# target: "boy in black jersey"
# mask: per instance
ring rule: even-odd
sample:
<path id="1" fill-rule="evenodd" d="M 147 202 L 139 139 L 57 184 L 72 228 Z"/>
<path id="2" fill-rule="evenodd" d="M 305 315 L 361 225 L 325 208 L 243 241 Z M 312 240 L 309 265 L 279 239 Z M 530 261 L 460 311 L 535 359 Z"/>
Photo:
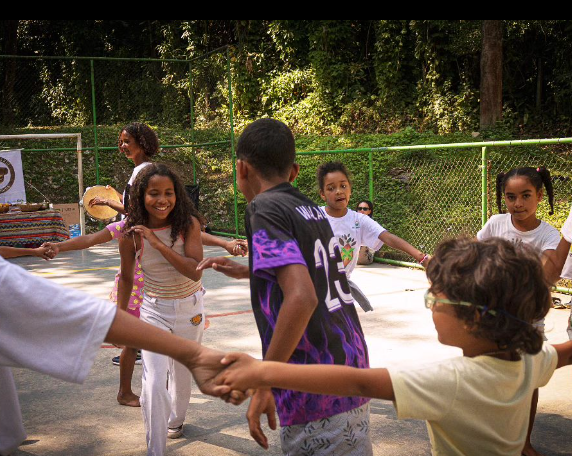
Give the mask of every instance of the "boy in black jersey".
<path id="1" fill-rule="evenodd" d="M 317 206 L 290 184 L 298 174 L 299 166 L 295 162 L 295 147 L 293 135 L 284 123 L 270 119 L 261 119 L 247 126 L 239 140 L 237 150 L 237 184 L 249 203 L 246 211 L 245 222 L 250 254 L 248 268 L 223 257 L 204 259 L 198 269 L 211 267 L 234 278 L 250 278 L 251 301 L 262 343 L 264 359 L 301 364 L 337 364 L 365 368 L 369 366 L 367 347 L 350 292 L 342 260 L 328 220 Z M 309 394 L 277 389 L 258 389 L 252 398 L 247 415 L 251 434 L 260 445 L 267 448 L 269 443 L 260 426 L 260 414 L 267 414 L 270 427 L 275 430 L 275 406 L 280 417 L 282 450 L 286 454 L 294 454 L 303 450 L 314 454 L 367 455 L 372 453 L 369 431 L 369 408 L 368 399 Z"/>

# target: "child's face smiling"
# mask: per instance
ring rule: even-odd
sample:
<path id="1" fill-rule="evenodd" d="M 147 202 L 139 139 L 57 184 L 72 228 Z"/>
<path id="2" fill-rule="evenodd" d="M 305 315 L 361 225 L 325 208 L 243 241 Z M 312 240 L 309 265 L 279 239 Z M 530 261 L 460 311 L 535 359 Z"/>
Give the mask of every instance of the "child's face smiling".
<path id="1" fill-rule="evenodd" d="M 320 195 L 327 205 L 328 213 L 333 216 L 344 216 L 347 212 L 347 208 L 351 195 L 351 186 L 347 176 L 343 173 L 339 171 L 327 173 L 324 179 L 324 183 L 323 190 L 320 191 Z"/>
<path id="2" fill-rule="evenodd" d="M 149 223 L 151 228 L 158 228 L 168 225 L 168 217 L 174 208 L 176 203 L 176 195 L 173 182 L 168 176 L 153 175 L 149 180 L 148 186 L 145 192 L 145 208 L 149 215 Z"/>
<path id="3" fill-rule="evenodd" d="M 537 191 L 528 178 L 521 176 L 515 176 L 507 181 L 505 186 L 504 193 L 505 201 L 508 211 L 512 216 L 513 220 L 522 225 L 530 223 L 536 222 L 536 213 L 537 207 L 543 196 L 542 191 Z"/>
<path id="4" fill-rule="evenodd" d="M 124 153 L 125 157 L 135 162 L 142 162 L 145 156 L 145 152 L 141 147 L 131 135 L 125 131 L 122 131 L 120 137 L 120 142 L 119 144 L 120 150 Z"/>

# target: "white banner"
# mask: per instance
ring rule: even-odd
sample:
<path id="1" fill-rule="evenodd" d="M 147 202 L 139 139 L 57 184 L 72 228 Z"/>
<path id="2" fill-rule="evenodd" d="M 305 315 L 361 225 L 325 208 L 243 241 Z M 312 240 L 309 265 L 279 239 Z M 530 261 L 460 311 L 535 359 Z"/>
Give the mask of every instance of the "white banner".
<path id="1" fill-rule="evenodd" d="M 26 202 L 26 195 L 21 156 L 21 150 L 11 150 L 9 151 L 0 151 L 0 203 Z"/>

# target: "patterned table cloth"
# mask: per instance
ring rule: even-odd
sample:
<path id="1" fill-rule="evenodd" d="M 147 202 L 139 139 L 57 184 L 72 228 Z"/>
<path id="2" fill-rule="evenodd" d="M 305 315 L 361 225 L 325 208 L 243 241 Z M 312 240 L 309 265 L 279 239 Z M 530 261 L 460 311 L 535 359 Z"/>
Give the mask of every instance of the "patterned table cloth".
<path id="1" fill-rule="evenodd" d="M 0 246 L 23 247 L 38 247 L 44 242 L 60 242 L 69 239 L 69 234 L 59 211 L 55 210 L 45 210 L 33 212 L 13 212 L 0 214 Z"/>

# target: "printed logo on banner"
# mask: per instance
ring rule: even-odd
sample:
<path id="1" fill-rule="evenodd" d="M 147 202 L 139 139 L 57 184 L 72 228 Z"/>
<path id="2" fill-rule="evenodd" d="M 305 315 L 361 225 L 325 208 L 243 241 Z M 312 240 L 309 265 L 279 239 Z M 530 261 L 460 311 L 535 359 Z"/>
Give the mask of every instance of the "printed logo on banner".
<path id="1" fill-rule="evenodd" d="M 10 189 L 14 183 L 15 179 L 15 173 L 14 169 L 12 165 L 9 161 L 2 157 L 0 157 L 0 193 L 4 193 Z"/>

